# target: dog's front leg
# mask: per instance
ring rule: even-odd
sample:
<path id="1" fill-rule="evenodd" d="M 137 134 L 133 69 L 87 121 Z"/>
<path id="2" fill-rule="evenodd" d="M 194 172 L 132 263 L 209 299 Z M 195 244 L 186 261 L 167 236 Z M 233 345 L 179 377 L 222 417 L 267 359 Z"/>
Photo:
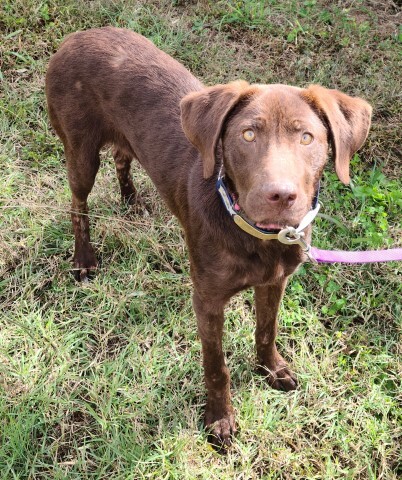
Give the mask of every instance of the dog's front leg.
<path id="1" fill-rule="evenodd" d="M 286 278 L 279 283 L 272 285 L 255 286 L 255 298 L 257 322 L 256 331 L 256 342 L 258 366 L 259 372 L 266 376 L 269 383 L 273 388 L 286 391 L 293 390 L 297 388 L 297 381 L 294 375 L 281 355 L 278 353 L 275 342 L 275 338 L 277 333 L 277 317 L 280 304 L 286 285 Z"/>
<path id="2" fill-rule="evenodd" d="M 210 442 L 217 446 L 225 448 L 231 444 L 231 437 L 236 431 L 233 409 L 230 396 L 230 374 L 225 362 L 222 346 L 222 341 L 224 317 L 224 300 L 203 299 L 196 290 L 193 296 L 193 304 L 197 319 L 198 329 L 202 344 L 204 373 L 208 396 L 205 414 L 205 425 L 210 433 Z"/>

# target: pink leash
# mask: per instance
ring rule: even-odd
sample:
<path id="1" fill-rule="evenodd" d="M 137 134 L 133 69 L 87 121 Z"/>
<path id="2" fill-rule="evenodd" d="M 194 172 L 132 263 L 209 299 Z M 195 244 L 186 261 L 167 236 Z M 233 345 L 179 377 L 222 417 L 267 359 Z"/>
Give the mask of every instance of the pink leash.
<path id="1" fill-rule="evenodd" d="M 322 250 L 315 247 L 310 247 L 309 253 L 314 260 L 319 263 L 353 263 L 351 264 L 360 263 L 385 262 L 390 261 L 402 261 L 402 248 L 398 248 L 385 250 L 371 251 L 338 251 Z"/>
<path id="2" fill-rule="evenodd" d="M 402 261 L 402 248 L 373 251 L 340 251 L 322 250 L 308 244 L 304 239 L 304 234 L 301 230 L 306 227 L 302 222 L 298 229 L 291 227 L 287 227 L 279 232 L 277 238 L 279 242 L 289 245 L 296 244 L 300 246 L 312 262 L 317 263 L 347 263 L 354 264 L 393 261 Z"/>

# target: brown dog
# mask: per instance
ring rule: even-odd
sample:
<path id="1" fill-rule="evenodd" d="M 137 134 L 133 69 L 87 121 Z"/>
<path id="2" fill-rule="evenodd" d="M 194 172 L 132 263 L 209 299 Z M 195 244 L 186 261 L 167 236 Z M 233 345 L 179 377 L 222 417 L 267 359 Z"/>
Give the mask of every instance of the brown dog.
<path id="1" fill-rule="evenodd" d="M 275 346 L 278 309 L 288 277 L 305 259 L 300 247 L 254 237 L 237 226 L 218 195 L 215 185 L 222 165 L 229 198 L 234 208 L 256 229 L 276 232 L 286 226 L 297 226 L 310 209 L 331 143 L 338 175 L 343 183 L 349 182 L 349 160 L 365 141 L 370 125 L 371 107 L 363 100 L 317 86 L 304 89 L 280 85 L 250 85 L 243 81 L 206 88 L 182 66 L 143 37 L 127 30 L 109 27 L 71 34 L 50 61 L 46 79 L 46 90 L 51 123 L 64 143 L 69 181 L 72 193 L 72 220 L 75 237 L 74 266 L 82 280 L 98 264 L 90 242 L 87 198 L 93 186 L 99 165 L 99 149 L 106 144 L 112 144 L 122 197 L 132 205 L 139 201 L 129 170 L 132 159 L 136 158 L 148 173 L 162 196 L 183 227 L 189 251 L 194 288 L 193 303 L 202 344 L 206 386 L 208 391 L 205 422 L 219 444 L 228 445 L 236 428 L 230 396 L 230 382 L 222 348 L 222 335 L 225 305 L 234 294 L 253 285 L 255 292 L 257 324 L 256 341 L 258 365 L 272 387 L 286 391 L 296 389 L 296 379 Z M 308 241 L 310 232 L 308 227 L 305 233 Z"/>

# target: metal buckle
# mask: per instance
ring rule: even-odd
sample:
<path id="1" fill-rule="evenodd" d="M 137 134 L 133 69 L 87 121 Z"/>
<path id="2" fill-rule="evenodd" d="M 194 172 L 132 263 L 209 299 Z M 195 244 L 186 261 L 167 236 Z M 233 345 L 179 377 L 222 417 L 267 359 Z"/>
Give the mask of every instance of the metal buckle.
<path id="1" fill-rule="evenodd" d="M 304 232 L 299 232 L 293 227 L 288 227 L 280 231 L 277 238 L 280 243 L 287 245 L 299 245 L 312 263 L 318 263 L 312 256 L 310 251 L 311 247 L 304 239 Z"/>

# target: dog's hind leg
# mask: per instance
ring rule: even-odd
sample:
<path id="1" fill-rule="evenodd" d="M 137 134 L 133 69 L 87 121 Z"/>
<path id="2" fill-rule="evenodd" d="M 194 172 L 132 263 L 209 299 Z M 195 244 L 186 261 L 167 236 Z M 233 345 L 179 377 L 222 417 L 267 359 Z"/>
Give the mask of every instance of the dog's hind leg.
<path id="1" fill-rule="evenodd" d="M 134 186 L 130 170 L 133 158 L 134 157 L 124 152 L 117 147 L 114 147 L 113 151 L 113 155 L 115 163 L 117 177 L 119 182 L 122 200 L 127 204 L 131 206 L 135 206 L 143 208 L 143 203 L 139 194 Z"/>
<path id="2" fill-rule="evenodd" d="M 91 147 L 87 148 L 81 147 L 73 151 L 66 147 L 65 150 L 67 165 L 69 183 L 72 195 L 71 217 L 75 239 L 75 247 L 73 261 L 74 275 L 77 280 L 86 281 L 90 272 L 97 268 L 97 262 L 94 250 L 90 242 L 89 223 L 87 199 L 93 187 L 100 163 L 98 148 L 94 149 Z"/>

